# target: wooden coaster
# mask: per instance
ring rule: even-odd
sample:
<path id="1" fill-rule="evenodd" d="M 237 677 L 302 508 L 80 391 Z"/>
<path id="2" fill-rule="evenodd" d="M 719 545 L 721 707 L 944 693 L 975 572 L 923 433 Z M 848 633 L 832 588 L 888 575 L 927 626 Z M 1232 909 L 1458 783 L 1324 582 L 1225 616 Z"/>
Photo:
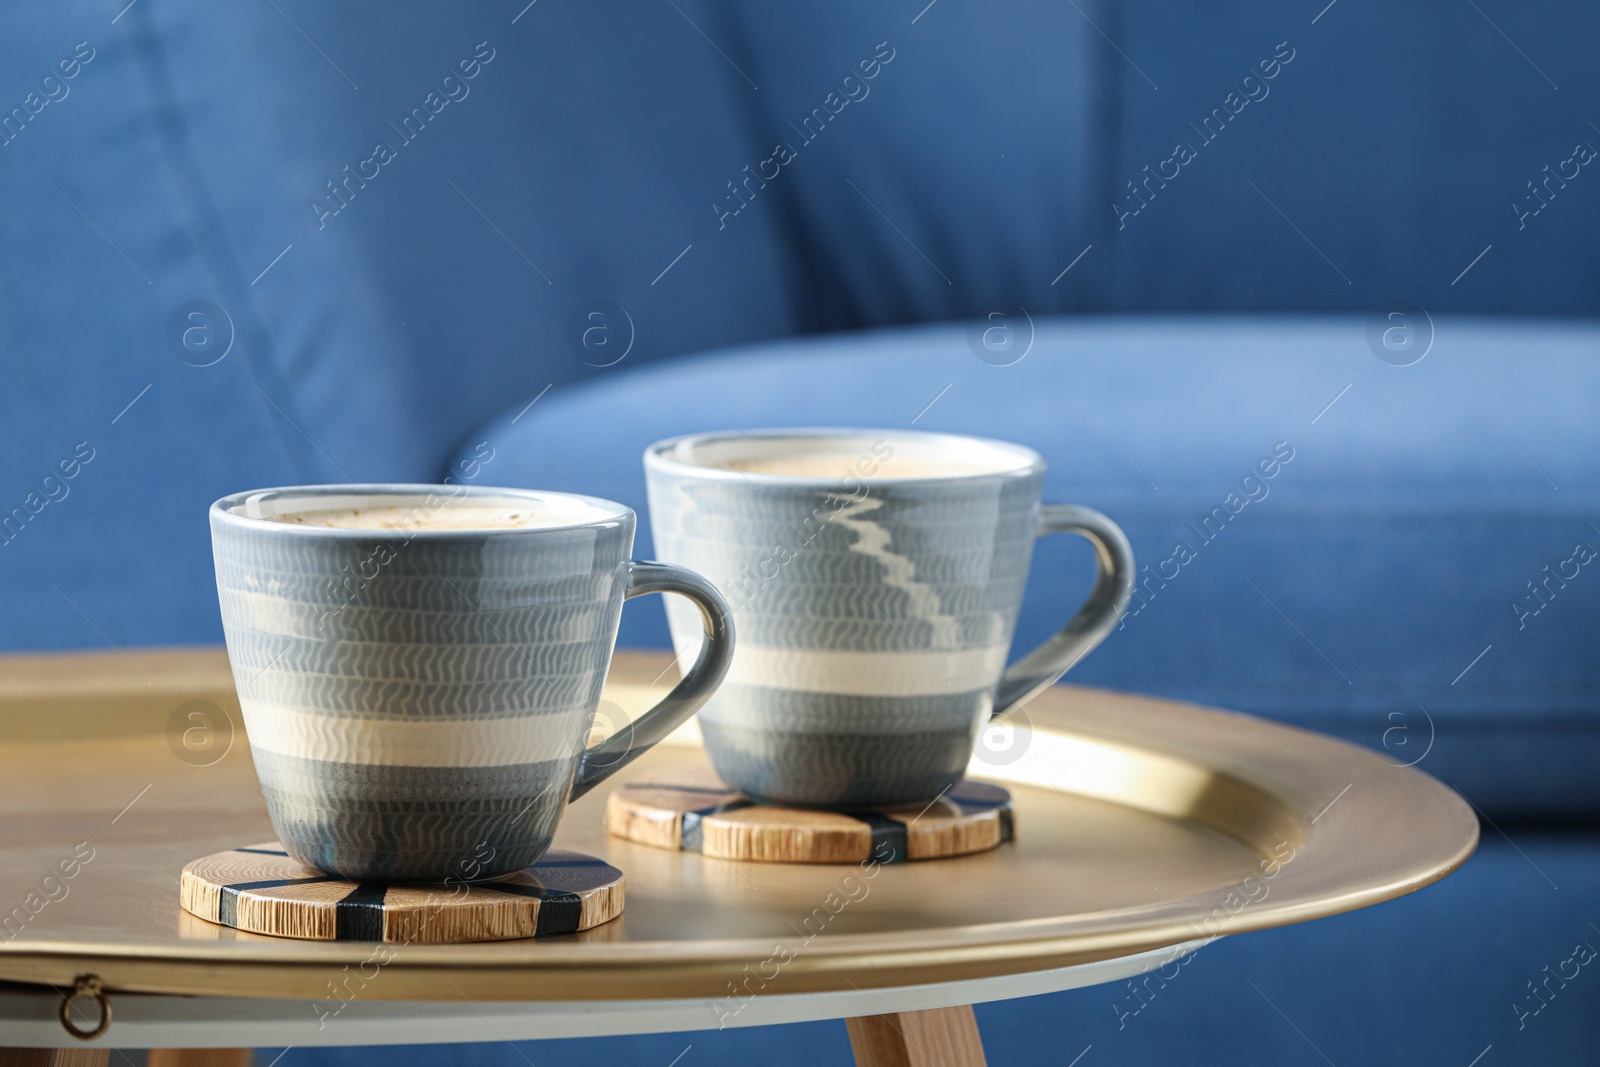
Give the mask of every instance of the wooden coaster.
<path id="1" fill-rule="evenodd" d="M 219 853 L 190 862 L 182 871 L 180 892 L 183 909 L 205 920 L 254 933 L 304 939 L 403 943 L 458 943 L 541 937 L 585 931 L 620 915 L 625 901 L 623 872 L 592 856 L 552 849 L 538 863 L 519 872 L 488 881 L 437 885 L 356 883 L 305 866 L 289 857 L 277 841 Z"/>
<path id="2" fill-rule="evenodd" d="M 985 851 L 1014 838 L 1014 817 L 1010 791 L 992 783 L 964 779 L 931 805 L 866 812 L 835 812 L 763 805 L 723 785 L 708 768 L 622 786 L 609 797 L 605 827 L 613 836 L 663 849 L 695 851 L 714 858 L 763 862 L 834 863 L 859 862 L 873 856 L 885 863 L 939 859 Z"/>

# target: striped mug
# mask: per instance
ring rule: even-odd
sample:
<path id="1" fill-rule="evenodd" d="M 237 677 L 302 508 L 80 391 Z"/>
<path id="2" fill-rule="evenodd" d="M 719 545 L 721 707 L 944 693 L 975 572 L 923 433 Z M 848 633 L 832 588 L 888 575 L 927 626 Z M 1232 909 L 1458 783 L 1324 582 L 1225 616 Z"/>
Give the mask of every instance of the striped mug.
<path id="1" fill-rule="evenodd" d="M 1131 550 L 1121 530 L 1108 517 L 1079 506 L 1040 503 L 1046 463 L 1038 453 L 1016 444 L 955 435 L 889 430 L 805 429 L 702 434 L 658 442 L 644 454 L 656 555 L 708 575 L 729 600 L 742 634 L 725 683 L 698 717 L 705 744 L 718 773 L 727 783 L 758 799 L 797 805 L 855 808 L 928 802 L 962 778 L 984 725 L 1048 687 L 1110 632 L 1128 601 L 1134 576 Z M 1089 598 L 1063 630 L 1007 669 L 1006 664 L 1036 537 L 1060 531 L 1082 535 L 1094 545 L 1099 570 Z M 674 644 L 682 654 L 700 642 L 693 614 L 668 604 Z"/>
<path id="2" fill-rule="evenodd" d="M 490 877 L 525 868 L 546 852 L 565 807 L 689 718 L 718 686 L 728 664 L 733 639 L 725 601 L 706 580 L 679 566 L 630 560 L 637 518 L 629 508 L 610 501 L 566 494 L 465 486 L 350 485 L 270 489 L 227 496 L 210 507 L 216 576 L 228 652 L 260 784 L 279 840 L 295 860 L 352 880 L 436 882 Z M 691 671 L 654 709 L 594 747 L 584 750 L 612 655 L 623 599 L 654 592 L 680 593 L 701 621 L 707 640 Z"/>

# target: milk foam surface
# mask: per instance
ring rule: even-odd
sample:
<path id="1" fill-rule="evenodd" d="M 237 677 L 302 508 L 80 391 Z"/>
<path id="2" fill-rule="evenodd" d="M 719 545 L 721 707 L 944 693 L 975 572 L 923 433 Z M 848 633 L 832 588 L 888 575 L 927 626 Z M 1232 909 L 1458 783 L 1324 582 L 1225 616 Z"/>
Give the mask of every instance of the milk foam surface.
<path id="1" fill-rule="evenodd" d="M 571 525 L 615 517 L 612 513 L 579 500 L 518 500 L 492 504 L 445 503 L 435 506 L 422 497 L 410 504 L 321 509 L 306 508 L 263 517 L 280 523 L 347 529 L 419 531 L 424 530 L 490 530 L 544 528 Z"/>
<path id="2" fill-rule="evenodd" d="M 810 478 L 832 478 L 863 477 L 872 480 L 916 479 L 964 476 L 994 472 L 995 466 L 919 456 L 894 455 L 884 460 L 868 454 L 866 466 L 861 464 L 863 456 L 856 452 L 796 452 L 789 455 L 744 458 L 731 461 L 728 468 L 745 473 Z"/>

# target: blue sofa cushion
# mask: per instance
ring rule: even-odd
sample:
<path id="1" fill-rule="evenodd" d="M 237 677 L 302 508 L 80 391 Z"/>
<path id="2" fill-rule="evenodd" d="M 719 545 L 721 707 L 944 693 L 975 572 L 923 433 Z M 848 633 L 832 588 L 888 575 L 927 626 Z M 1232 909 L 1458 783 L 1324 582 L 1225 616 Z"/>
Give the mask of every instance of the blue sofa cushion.
<path id="1" fill-rule="evenodd" d="M 1600 135 L 1575 101 L 1600 92 L 1600 72 L 1587 47 L 1600 33 L 1600 8 L 1543 0 L 1530 4 L 1383 5 L 1316 0 L 1305 9 L 1259 0 L 1232 0 L 1214 4 L 1122 4 L 1110 32 L 1143 73 L 1118 60 L 1107 96 L 1117 102 L 1115 146 L 1100 211 L 1115 278 L 1116 310 L 1366 310 L 1400 300 L 1451 313 L 1593 315 L 1600 309 L 1588 248 L 1600 225 L 1600 197 L 1589 192 Z"/>
<path id="2" fill-rule="evenodd" d="M 1600 70 L 1587 53 L 1600 28 L 1600 8 L 1543 0 L 1529 7 L 1334 4 L 1305 11 L 1262 0 L 1199 4 L 909 4 L 899 12 L 836 0 L 797 6 L 744 4 L 732 8 L 740 64 L 760 87 L 730 83 L 768 140 L 793 139 L 799 154 L 727 226 L 775 217 L 800 270 L 790 281 L 807 325 L 843 329 L 980 316 L 1021 306 L 1036 314 L 1094 311 L 1364 311 L 1402 301 L 1457 314 L 1594 314 L 1600 309 L 1588 245 L 1600 226 L 1600 198 L 1589 192 L 1600 136 L 1578 102 L 1600 93 Z M 881 40 L 895 60 L 813 138 L 800 124 Z"/>
<path id="3" fill-rule="evenodd" d="M 1113 637 L 1074 671 L 1071 680 L 1237 708 L 1344 735 L 1444 777 L 1491 815 L 1592 815 L 1599 811 L 1600 663 L 1588 652 L 1600 613 L 1600 428 L 1592 414 L 1600 404 L 1599 327 L 1442 319 L 1428 355 L 1404 368 L 1374 357 L 1364 318 L 1216 318 L 1041 321 L 1026 358 L 1003 368 L 975 358 L 965 327 L 941 326 L 768 344 L 630 371 L 551 393 L 513 425 L 509 414 L 477 434 L 498 449 L 494 478 L 512 484 L 609 496 L 646 511 L 640 452 L 653 439 L 700 430 L 786 425 L 915 427 L 1001 437 L 1033 445 L 1050 460 L 1048 496 L 1101 508 L 1125 526 L 1138 555 L 1140 596 Z M 1072 538 L 1040 543 L 1016 640 L 1021 651 L 1059 625 L 1088 588 L 1089 549 Z M 635 608 L 625 616 L 624 643 L 667 646 L 659 612 Z"/>
<path id="4" fill-rule="evenodd" d="M 737 78 L 694 27 L 723 36 L 722 15 L 695 0 L 639 11 L 628 5 L 540 5 L 490 14 L 476 8 L 339 9 L 287 0 L 218 13 L 199 3 L 130 4 L 124 11 L 81 1 L 9 8 L 0 18 L 5 81 L 0 146 L 0 351 L 6 373 L 0 396 L 0 515 L 25 510 L 0 545 L 0 601 L 20 608 L 0 619 L 0 649 L 220 641 L 204 509 L 222 494 L 261 485 L 431 478 L 472 429 L 514 397 L 593 372 L 630 338 L 629 365 L 698 347 L 795 332 L 772 220 L 751 217 L 711 247 L 710 197 L 767 138 L 749 132 L 726 80 Z M 179 316 L 196 352 L 168 339 L 173 315 L 196 300 L 223 309 L 210 326 Z M 587 308 L 621 307 L 581 346 Z M 65 482 L 57 469 L 78 447 L 95 458 Z"/>
<path id="5" fill-rule="evenodd" d="M 801 5 L 741 4 L 733 17 L 760 93 L 734 83 L 770 151 L 781 143 L 794 151 L 789 163 L 763 170 L 777 177 L 748 191 L 749 204 L 726 221 L 726 234 L 765 217 L 777 220 L 794 269 L 789 281 L 796 307 L 811 330 L 835 330 L 893 323 L 972 317 L 1016 304 L 1062 312 L 1108 308 L 1110 274 L 1087 270 L 1054 287 L 1050 282 L 1089 241 L 1106 210 L 1103 175 L 1110 162 L 1115 101 L 1105 93 L 1112 63 L 1120 63 L 1091 24 L 1109 17 L 1101 0 L 1070 4 L 966 5 L 919 2 L 900 12 L 839 0 Z"/>

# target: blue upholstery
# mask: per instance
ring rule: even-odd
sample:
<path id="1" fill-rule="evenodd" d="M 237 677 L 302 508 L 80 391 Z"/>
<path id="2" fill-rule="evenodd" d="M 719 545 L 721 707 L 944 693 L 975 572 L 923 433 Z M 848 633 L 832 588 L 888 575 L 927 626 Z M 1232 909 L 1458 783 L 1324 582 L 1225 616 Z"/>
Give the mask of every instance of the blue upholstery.
<path id="1" fill-rule="evenodd" d="M 708 201 L 767 138 L 752 136 L 725 80 L 736 77 L 674 7 L 540 4 L 519 20 L 462 9 L 252 4 L 220 15 L 204 4 L 133 4 L 113 25 L 101 6 L 78 0 L 0 14 L 5 116 L 82 40 L 94 56 L 66 84 L 66 95 L 0 135 L 0 338 L 6 371 L 0 398 L 0 516 L 26 506 L 22 534 L 0 538 L 0 601 L 29 608 L 0 618 L 0 647 L 15 649 L 220 641 L 204 511 L 211 500 L 244 486 L 360 480 L 431 480 L 470 430 L 517 397 L 586 374 L 609 354 L 568 346 L 569 322 L 599 300 L 622 305 L 637 323 L 629 363 L 802 328 L 790 305 L 773 219 L 750 215 L 718 240 Z M 211 367 L 180 361 L 166 339 L 169 316 L 193 299 L 221 305 L 233 323 L 233 349 Z M 57 504 L 29 505 L 27 495 L 85 440 L 95 455 Z M 433 94 L 439 110 L 408 143 L 393 128 Z M 358 186 L 377 140 L 393 142 L 395 158 Z M 687 0 L 677 5 L 702 28 L 716 28 L 720 15 Z M 484 41 L 493 58 L 462 79 Z M 656 286 L 650 283 L 690 243 L 696 245 Z M 348 203 L 331 214 L 333 180 Z"/>
<path id="2" fill-rule="evenodd" d="M 1512 205 L 1539 206 L 1527 183 L 1542 183 L 1582 142 L 1600 148 L 1600 134 L 1570 104 L 1600 90 L 1600 70 L 1588 57 L 1600 11 L 1554 0 L 1529 3 L 1391 4 L 1342 0 L 1311 22 L 1326 0 L 1292 11 L 1268 0 L 1238 0 L 1215 5 L 1123 4 L 1122 48 L 1159 86 L 1158 92 L 1126 62 L 1113 66 L 1119 117 L 1108 194 L 1126 206 L 1126 181 L 1140 182 L 1184 138 L 1197 152 L 1176 178 L 1114 236 L 1117 309 L 1366 310 L 1394 301 L 1418 303 L 1436 312 L 1595 315 L 1594 273 L 1583 251 L 1600 227 L 1600 198 L 1585 192 L 1592 168 L 1573 166 L 1540 192 L 1549 207 L 1520 220 Z M 1295 57 L 1262 87 L 1248 86 L 1244 77 L 1273 57 L 1283 41 Z M 1218 108 L 1239 115 L 1205 128 L 1201 121 Z M 1451 281 L 1489 245 L 1494 247 L 1458 284 Z"/>
<path id="3" fill-rule="evenodd" d="M 998 436 L 1035 446 L 1051 463 L 1046 495 L 1103 509 L 1125 526 L 1140 562 L 1140 596 L 1118 632 L 1073 672 L 1073 681 L 1235 707 L 1350 737 L 1445 777 L 1493 816 L 1600 814 L 1600 665 L 1587 649 L 1600 620 L 1600 574 L 1569 560 L 1580 541 L 1600 553 L 1600 452 L 1599 328 L 1441 318 L 1432 352 L 1413 366 L 1398 368 L 1373 357 L 1362 318 L 1040 321 L 1031 353 L 1015 365 L 997 368 L 975 358 L 959 325 L 770 344 L 627 372 L 549 395 L 513 426 L 509 415 L 479 434 L 497 449 L 494 478 L 509 484 L 594 492 L 646 510 L 640 453 L 651 440 L 691 431 L 780 425 L 904 426 Z M 1070 539 L 1040 545 L 1018 631 L 1018 651 L 1031 647 L 1062 623 L 1086 590 L 1091 570 L 1087 546 Z M 625 615 L 624 642 L 659 647 L 669 644 L 659 609 L 635 608 Z M 1526 587 L 1550 579 L 1548 607 Z"/>
<path id="4" fill-rule="evenodd" d="M 224 493 L 265 484 L 442 477 L 453 453 L 491 436 L 501 447 L 486 476 L 642 500 L 637 454 L 649 439 L 698 427 L 849 421 L 990 433 L 1036 443 L 1054 460 L 1053 491 L 1113 512 L 1153 566 L 1281 440 L 1295 457 L 1076 674 L 1077 680 L 1229 704 L 1344 734 L 1456 782 L 1563 888 L 1558 894 L 1493 841 L 1466 870 L 1424 896 L 1347 918 L 1213 946 L 1193 966 L 1211 970 L 1115 1034 L 1106 989 L 982 1009 L 993 1062 L 1067 1061 L 1092 1039 L 1094 1062 L 1323 1062 L 1242 984 L 1248 976 L 1335 1062 L 1467 1062 L 1492 1040 L 1494 1062 L 1588 1063 L 1598 1034 L 1581 984 L 1516 1033 L 1508 1005 L 1595 917 L 1596 839 L 1564 825 L 1595 820 L 1595 581 L 1586 565 L 1520 622 L 1513 605 L 1596 531 L 1594 326 L 1600 298 L 1592 251 L 1600 205 L 1576 144 L 1595 145 L 1597 9 L 1562 0 L 1431 5 L 1218 3 L 757 3 L 253 4 L 9 4 L 0 25 L 0 602 L 0 649 L 220 641 L 204 506 Z M 803 334 L 962 320 L 1026 310 L 1042 324 L 1033 352 L 1010 368 L 979 363 L 956 326 L 760 346 L 691 361 L 685 354 Z M 842 1027 L 696 1037 L 691 1063 L 843 1057 Z M 1437 346 L 1415 367 L 1389 367 L 1367 351 L 1365 313 L 1420 303 L 1438 318 Z M 1081 545 L 1042 544 L 1020 639 L 1038 639 L 1087 580 Z M 166 336 L 175 310 L 200 299 L 227 311 L 234 344 L 213 366 Z M 686 1044 L 673 1037 L 531 1048 L 535 1061 L 668 1063 Z M 627 611 L 626 643 L 665 643 L 656 608 Z M 522 1063 L 509 1049 L 483 1045 L 414 1061 Z M 1108 317 L 1143 312 L 1273 313 L 1249 318 Z M 394 158 L 359 176 L 378 139 L 394 140 Z M 337 1056 L 295 1050 L 283 1067 Z"/>
<path id="5" fill-rule="evenodd" d="M 1314 23 L 1254 0 L 1189 11 L 1181 6 L 911 3 L 894 12 L 831 0 L 809 5 L 537 5 L 508 14 L 467 7 L 251 4 L 218 17 L 204 4 L 139 2 L 111 18 L 88 0 L 14 7 L 0 17 L 0 57 L 13 75 L 0 99 L 0 295 L 3 516 L 84 440 L 97 458 L 13 543 L 0 538 L 0 599 L 29 608 L 0 619 L 0 648 L 216 641 L 219 637 L 201 512 L 208 501 L 246 485 L 441 476 L 445 456 L 496 411 L 597 371 L 611 355 L 573 345 L 597 301 L 620 307 L 604 336 L 633 339 L 624 366 L 792 333 L 973 317 L 1024 306 L 1034 314 L 1142 310 L 1366 310 L 1402 299 L 1441 313 L 1594 314 L 1598 289 L 1586 250 L 1600 217 L 1584 168 L 1520 224 L 1510 205 L 1595 131 L 1572 109 L 1600 76 L 1583 53 L 1600 13 L 1569 3 L 1536 3 L 1504 40 L 1505 11 L 1384 9 L 1342 0 Z M 1119 221 L 1118 198 L 1237 85 L 1286 40 L 1295 55 L 1139 215 Z M 192 299 L 219 304 L 233 321 L 234 348 L 214 367 L 188 366 L 168 350 L 167 319 Z M 409 142 L 392 130 L 431 94 L 439 110 Z M 93 57 L 68 80 L 39 85 L 82 42 Z M 451 90 L 442 79 L 486 44 L 494 58 Z M 370 181 L 358 177 L 380 137 L 398 146 Z M 795 152 L 766 182 L 779 138 Z"/>

